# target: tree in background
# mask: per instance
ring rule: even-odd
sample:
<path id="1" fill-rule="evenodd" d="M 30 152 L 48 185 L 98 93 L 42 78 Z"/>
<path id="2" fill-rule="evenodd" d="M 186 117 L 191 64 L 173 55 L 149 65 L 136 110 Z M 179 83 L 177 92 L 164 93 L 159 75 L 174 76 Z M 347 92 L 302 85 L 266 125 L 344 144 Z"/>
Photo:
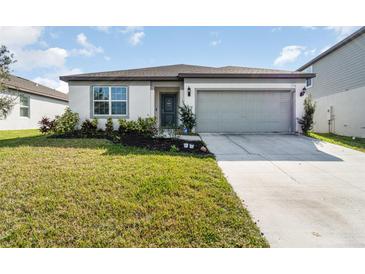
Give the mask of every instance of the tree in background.
<path id="1" fill-rule="evenodd" d="M 15 62 L 14 57 L 7 48 L 6 46 L 2 45 L 0 48 L 0 118 L 6 118 L 9 113 L 15 104 L 18 97 L 16 92 L 14 92 L 7 90 L 5 85 L 4 84 L 5 80 L 9 80 L 10 72 L 10 65 L 14 63 Z"/>
<path id="2" fill-rule="evenodd" d="M 315 102 L 314 103 L 310 94 L 305 98 L 304 103 L 304 113 L 303 117 L 298 119 L 298 122 L 301 126 L 303 133 L 306 134 L 313 128 L 313 117 L 315 110 L 316 107 Z"/>

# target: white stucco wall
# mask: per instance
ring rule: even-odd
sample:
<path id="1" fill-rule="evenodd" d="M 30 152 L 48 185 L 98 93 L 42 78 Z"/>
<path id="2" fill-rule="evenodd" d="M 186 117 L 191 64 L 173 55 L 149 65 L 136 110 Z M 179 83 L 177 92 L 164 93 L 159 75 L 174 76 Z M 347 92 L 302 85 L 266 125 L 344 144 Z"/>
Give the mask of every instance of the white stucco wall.
<path id="1" fill-rule="evenodd" d="M 331 128 L 331 132 L 336 134 L 350 136 L 365 137 L 365 86 L 362 87 L 321 97 L 316 99 L 316 110 L 314 116 L 315 123 L 314 128 L 314 132 L 329 133 L 328 118 L 328 110 L 332 105 L 333 109 L 333 119 Z"/>
<path id="2" fill-rule="evenodd" d="M 154 95 L 151 89 L 149 81 L 123 81 L 117 82 L 69 82 L 69 104 L 72 111 L 79 113 L 81 122 L 87 119 L 92 119 L 91 102 L 91 87 L 95 85 L 119 85 L 128 87 L 128 115 L 124 117 L 128 120 L 136 120 L 138 117 L 145 118 L 154 116 L 154 106 L 152 102 L 154 99 Z M 99 118 L 96 116 L 99 120 L 99 127 L 104 128 L 106 122 L 106 118 Z M 113 119 L 115 129 L 118 129 L 118 118 Z"/>
<path id="3" fill-rule="evenodd" d="M 182 97 L 187 105 L 192 106 L 194 113 L 196 102 L 197 90 L 219 89 L 224 90 L 291 90 L 295 90 L 295 95 L 293 99 L 294 108 L 293 115 L 294 115 L 293 120 L 295 123 L 295 127 L 297 132 L 301 132 L 300 126 L 297 122 L 297 118 L 302 117 L 303 113 L 303 104 L 305 96 L 301 97 L 299 95 L 305 85 L 305 79 L 282 79 L 278 80 L 260 79 L 205 79 L 191 78 L 189 79 L 185 79 L 184 84 L 184 93 Z M 187 95 L 188 86 L 191 90 L 191 95 L 189 98 Z"/>
<path id="4" fill-rule="evenodd" d="M 45 116 L 53 119 L 57 115 L 59 115 L 63 113 L 68 104 L 67 102 L 62 101 L 50 98 L 27 93 L 23 94 L 30 97 L 30 117 L 20 117 L 20 111 L 19 98 L 17 98 L 16 103 L 12 110 L 6 119 L 0 119 L 0 130 L 11 130 L 28 129 L 32 129 L 39 128 L 38 122 L 40 121 L 43 116 Z"/>

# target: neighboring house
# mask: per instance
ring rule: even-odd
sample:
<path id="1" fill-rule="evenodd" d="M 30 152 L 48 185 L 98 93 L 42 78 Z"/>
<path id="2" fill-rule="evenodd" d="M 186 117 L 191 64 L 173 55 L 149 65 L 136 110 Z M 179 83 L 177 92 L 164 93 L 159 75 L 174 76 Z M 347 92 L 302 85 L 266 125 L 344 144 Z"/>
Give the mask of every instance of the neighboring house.
<path id="1" fill-rule="evenodd" d="M 316 78 L 307 81 L 307 88 L 315 100 L 317 106 L 314 117 L 315 124 L 314 131 L 323 133 L 330 132 L 341 135 L 365 137 L 365 27 L 362 28 L 338 43 L 298 69 L 298 71 L 308 72 L 312 72 L 316 74 Z"/>
<path id="2" fill-rule="evenodd" d="M 307 73 L 231 66 L 223 67 L 208 67 L 188 65 L 172 65 L 165 66 L 126 70 L 61 76 L 61 80 L 68 82 L 69 86 L 69 92 L 70 108 L 80 115 L 81 120 L 99 118 L 103 126 L 107 117 L 115 118 L 115 127 L 118 118 L 135 119 L 139 117 L 156 117 L 160 127 L 174 128 L 178 122 L 178 107 L 184 103 L 191 106 L 197 118 L 196 132 L 234 132 L 261 133 L 268 132 L 291 133 L 300 130 L 296 119 L 302 116 L 304 96 L 300 97 L 301 92 L 305 86 L 306 79 L 314 77 L 313 73 Z"/>
<path id="3" fill-rule="evenodd" d="M 68 104 L 68 99 L 66 94 L 47 87 L 28 80 L 23 78 L 11 75 L 9 80 L 5 80 L 4 84 L 8 89 L 9 93 L 16 98 L 16 103 L 8 116 L 4 119 L 0 119 L 0 130 L 31 129 L 37 128 L 39 127 L 38 123 L 44 115 L 45 116 L 52 118 L 63 113 Z"/>

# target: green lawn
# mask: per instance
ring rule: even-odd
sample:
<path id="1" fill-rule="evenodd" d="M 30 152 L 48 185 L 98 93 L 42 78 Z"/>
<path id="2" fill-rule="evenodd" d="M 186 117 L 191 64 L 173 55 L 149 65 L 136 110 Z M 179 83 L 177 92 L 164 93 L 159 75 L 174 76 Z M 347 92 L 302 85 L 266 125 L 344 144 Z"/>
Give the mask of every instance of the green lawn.
<path id="1" fill-rule="evenodd" d="M 365 152 L 365 138 L 357 138 L 353 139 L 352 137 L 336 135 L 331 133 L 309 133 L 308 135 L 313 138 L 314 138 L 331 143 L 339 145 L 346 147 L 364 152 Z"/>
<path id="2" fill-rule="evenodd" d="M 0 140 L 12 139 L 17 138 L 22 138 L 35 136 L 39 136 L 40 134 L 39 130 L 34 129 L 31 129 L 27 130 L 16 130 L 0 131 Z"/>
<path id="3" fill-rule="evenodd" d="M 162 153 L 120 146 L 105 140 L 89 139 L 52 139 L 37 135 L 37 131 L 24 131 L 24 139 L 19 131 L 9 132 L 0 131 L 0 247 L 267 247 L 268 245 L 249 215 L 225 179 L 213 158 L 169 153 Z"/>

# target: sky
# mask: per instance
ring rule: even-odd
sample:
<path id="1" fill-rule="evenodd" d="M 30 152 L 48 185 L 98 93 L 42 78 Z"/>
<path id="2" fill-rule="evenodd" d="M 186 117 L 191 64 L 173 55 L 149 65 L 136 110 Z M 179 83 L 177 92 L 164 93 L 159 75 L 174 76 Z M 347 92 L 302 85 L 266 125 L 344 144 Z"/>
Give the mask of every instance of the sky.
<path id="1" fill-rule="evenodd" d="M 60 81 L 58 76 L 82 73 L 176 64 L 186 64 L 212 66 L 218 67 L 230 65 L 295 70 L 319 54 L 358 29 L 358 27 L 274 27 L 269 27 L 0 27 L 0 44 L 6 45 L 15 56 L 16 62 L 12 67 L 12 73 L 25 78 L 64 92 L 68 92 L 67 83 Z"/>

